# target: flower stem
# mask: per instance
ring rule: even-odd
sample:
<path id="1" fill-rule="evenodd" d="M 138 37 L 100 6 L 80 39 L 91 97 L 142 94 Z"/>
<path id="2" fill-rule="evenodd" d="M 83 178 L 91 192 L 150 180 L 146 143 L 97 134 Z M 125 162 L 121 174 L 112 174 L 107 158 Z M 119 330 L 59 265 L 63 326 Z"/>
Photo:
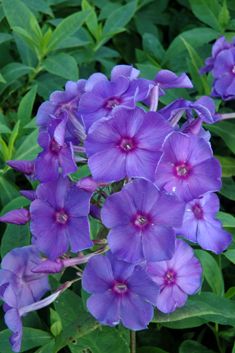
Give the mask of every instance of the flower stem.
<path id="1" fill-rule="evenodd" d="M 235 113 L 228 113 L 224 114 L 220 114 L 220 118 L 219 121 L 222 120 L 232 119 L 235 118 Z"/>
<path id="2" fill-rule="evenodd" d="M 130 331 L 130 353 L 136 353 L 136 332 L 134 331 Z"/>

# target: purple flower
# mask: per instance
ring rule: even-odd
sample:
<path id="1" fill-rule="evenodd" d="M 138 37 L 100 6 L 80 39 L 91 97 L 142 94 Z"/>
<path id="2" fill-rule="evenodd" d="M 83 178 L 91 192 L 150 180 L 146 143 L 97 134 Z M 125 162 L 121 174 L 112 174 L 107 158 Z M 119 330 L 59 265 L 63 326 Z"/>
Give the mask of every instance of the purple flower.
<path id="1" fill-rule="evenodd" d="M 89 236 L 89 225 L 88 220 L 90 196 L 92 194 L 80 189 L 74 185 L 67 179 L 61 177 L 55 182 L 41 184 L 37 189 L 37 199 L 33 201 L 30 207 L 31 221 L 30 228 L 34 238 L 34 243 L 38 249 L 47 255 L 50 259 L 54 260 L 65 253 L 70 246 L 72 252 L 76 252 L 82 250 L 92 247 L 93 244 Z"/>
<path id="2" fill-rule="evenodd" d="M 184 203 L 177 201 L 175 197 L 167 195 L 158 191 L 158 190 L 152 183 L 145 180 L 140 179 L 127 184 L 121 191 L 110 196 L 106 201 L 101 212 L 101 217 L 104 225 L 111 229 L 108 236 L 108 243 L 113 254 L 122 260 L 130 262 L 139 262 L 145 259 L 148 261 L 159 261 L 171 258 L 173 256 L 175 243 L 175 233 L 172 227 L 177 224 L 181 225 L 184 208 Z"/>
<path id="3" fill-rule="evenodd" d="M 85 88 L 86 93 L 82 95 L 79 106 L 79 111 L 81 114 L 87 129 L 96 121 L 111 114 L 120 108 L 125 108 L 134 109 L 136 105 L 136 102 L 142 101 L 147 95 L 149 91 L 149 81 L 142 79 L 136 79 L 139 73 L 138 70 L 134 69 L 130 66 L 121 65 L 113 68 L 111 75 L 111 81 L 108 80 L 105 75 L 97 73 L 92 75 L 87 81 Z"/>
<path id="4" fill-rule="evenodd" d="M 19 209 L 18 209 L 7 212 L 6 214 L 0 217 L 0 222 L 4 222 L 13 224 L 22 225 L 26 224 L 30 219 L 30 214 L 28 210 L 23 208 Z"/>
<path id="5" fill-rule="evenodd" d="M 177 239 L 176 242 L 176 246 L 175 253 L 171 260 L 152 263 L 147 263 L 147 272 L 160 288 L 160 292 L 157 297 L 157 303 L 156 305 L 159 310 L 165 313 L 169 313 L 173 311 L 178 307 L 182 307 L 185 303 L 188 295 L 194 294 L 201 288 L 201 281 L 202 269 L 200 263 L 196 257 L 194 256 L 192 248 L 181 240 Z"/>
<path id="6" fill-rule="evenodd" d="M 55 126 L 65 120 L 66 122 L 66 132 L 65 130 L 66 142 L 71 141 L 75 143 L 81 140 L 85 137 L 85 134 L 81 117 L 78 111 L 78 107 L 81 95 L 85 92 L 84 91 L 86 80 L 80 80 L 76 82 L 68 81 L 65 86 L 65 91 L 57 91 L 53 92 L 50 96 L 49 101 L 44 102 L 39 108 L 37 114 L 37 125 L 40 126 L 43 131 L 47 130 L 51 133 Z"/>
<path id="7" fill-rule="evenodd" d="M 230 48 L 234 45 L 228 42 L 227 42 L 224 36 L 222 36 L 215 42 L 212 48 L 212 57 L 207 58 L 205 62 L 205 66 L 204 67 L 200 69 L 200 73 L 203 74 L 204 74 L 213 70 L 214 64 L 216 58 L 219 53 L 224 50 Z"/>
<path id="8" fill-rule="evenodd" d="M 224 230 L 223 229 L 220 221 L 216 219 L 216 215 L 219 210 L 219 200 L 216 194 L 208 193 L 200 198 L 192 201 L 187 204 L 185 210 L 182 226 L 176 230 L 178 234 L 193 242 L 198 243 L 203 249 L 210 250 L 218 254 L 225 250 L 231 242 L 231 235 Z"/>
<path id="9" fill-rule="evenodd" d="M 162 93 L 165 94 L 164 89 L 179 88 L 192 88 L 193 86 L 192 82 L 186 74 L 187 73 L 182 73 L 182 74 L 178 76 L 173 72 L 169 70 L 160 70 L 157 74 L 154 80 L 154 81 L 160 88 Z"/>
<path id="10" fill-rule="evenodd" d="M 0 273 L 0 298 L 4 301 L 5 321 L 8 327 L 13 333 L 10 339 L 11 346 L 14 352 L 19 352 L 20 350 L 22 335 L 22 325 L 20 316 L 24 314 L 23 308 L 37 301 L 50 289 L 47 275 L 34 273 L 32 272 L 32 268 L 40 264 L 41 260 L 37 251 L 34 246 L 25 246 L 27 247 L 17 248 L 11 251 L 6 255 L 4 257 L 2 261 Z"/>
<path id="11" fill-rule="evenodd" d="M 212 74 L 215 79 L 213 85 L 212 96 L 220 97 L 224 100 L 234 99 L 235 95 L 235 47 L 221 51 L 217 56 L 215 60 L 213 69 Z"/>
<path id="12" fill-rule="evenodd" d="M 156 185 L 169 193 L 175 194 L 180 200 L 189 201 L 194 199 L 202 195 L 207 192 L 219 190 L 221 186 L 221 168 L 219 162 L 213 157 L 211 148 L 205 140 L 195 135 L 188 135 L 178 132 L 174 132 L 166 140 L 163 146 L 163 153 L 156 170 Z"/>
<path id="13" fill-rule="evenodd" d="M 64 177 L 65 176 L 76 171 L 77 167 L 75 162 L 73 148 L 71 142 L 67 144 L 64 140 L 64 133 L 58 133 L 55 138 L 50 136 L 49 132 L 40 132 L 38 140 L 39 145 L 44 149 L 38 156 L 35 163 L 35 169 L 36 177 L 42 182 L 54 181 L 58 178 L 60 173 L 60 168 Z M 59 131 L 60 125 L 63 125 L 62 129 L 65 128 L 64 122 L 57 126 Z"/>
<path id="14" fill-rule="evenodd" d="M 111 253 L 107 253 L 106 256 L 99 255 L 90 259 L 84 271 L 82 281 L 82 285 L 85 290 L 92 294 L 87 301 L 87 307 L 91 314 L 100 322 L 105 325 L 114 326 L 121 322 L 125 327 L 134 330 L 140 330 L 145 328 L 151 320 L 153 316 L 153 309 L 152 304 L 156 304 L 156 299 L 158 291 L 158 287 L 147 275 L 144 269 L 140 266 L 136 266 L 116 259 Z"/>
<path id="15" fill-rule="evenodd" d="M 163 119 L 158 113 L 152 112 L 145 113 L 140 107 L 133 110 L 121 109 L 113 114 L 113 117 L 108 119 L 102 119 L 94 124 L 90 129 L 85 144 L 86 151 L 88 156 L 88 164 L 92 175 L 95 180 L 101 182 L 108 182 L 117 181 L 127 177 L 142 177 L 153 180 L 156 166 L 160 156 L 160 152 L 162 144 L 165 138 L 172 130 L 170 124 Z"/>
<path id="16" fill-rule="evenodd" d="M 15 170 L 25 174 L 25 175 L 31 179 L 34 179 L 35 175 L 35 161 L 21 160 L 10 160 L 6 162 L 11 168 L 15 169 Z"/>

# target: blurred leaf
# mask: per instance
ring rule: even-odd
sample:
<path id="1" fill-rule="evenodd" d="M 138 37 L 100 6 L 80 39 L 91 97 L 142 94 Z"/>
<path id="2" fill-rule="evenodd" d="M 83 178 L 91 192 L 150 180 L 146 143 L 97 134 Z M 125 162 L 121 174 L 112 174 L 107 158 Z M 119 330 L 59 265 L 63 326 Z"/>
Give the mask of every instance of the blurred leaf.
<path id="1" fill-rule="evenodd" d="M 222 223 L 224 227 L 230 228 L 234 228 L 235 226 L 235 217 L 228 213 L 222 212 L 218 212 L 217 216 L 218 218 Z"/>
<path id="2" fill-rule="evenodd" d="M 78 80 L 78 67 L 76 61 L 71 55 L 63 53 L 58 54 L 53 56 L 49 56 L 43 63 L 43 65 L 48 72 L 62 77 L 66 79 L 75 81 Z"/>
<path id="3" fill-rule="evenodd" d="M 37 129 L 24 138 L 23 142 L 20 145 L 16 151 L 15 156 L 14 154 L 14 159 L 21 160 L 25 160 L 23 159 L 30 160 L 36 158 L 36 157 L 40 150 L 40 148 L 37 142 L 38 132 L 38 130 Z"/>
<path id="4" fill-rule="evenodd" d="M 62 20 L 58 26 L 56 28 L 52 34 L 50 42 L 48 46 L 48 50 L 50 51 L 56 49 L 62 41 L 74 34 L 83 24 L 86 20 L 89 15 L 89 11 L 80 11 L 69 16 Z"/>
<path id="5" fill-rule="evenodd" d="M 138 348 L 137 346 L 137 353 L 167 353 L 166 351 L 156 347 L 149 346 L 147 347 L 142 347 Z"/>
<path id="6" fill-rule="evenodd" d="M 21 352 L 24 352 L 36 347 L 42 346 L 48 343 L 53 338 L 45 331 L 44 331 L 37 329 L 25 327 L 23 331 L 23 336 Z M 6 353 L 12 353 L 12 349 L 11 349 L 9 341 L 10 331 L 8 330 L 4 330 L 0 332 L 0 351 Z"/>
<path id="7" fill-rule="evenodd" d="M 179 353 L 215 353 L 215 352 L 202 345 L 201 343 L 195 341 L 189 340 L 185 340 L 181 345 L 179 351 Z"/>
<path id="8" fill-rule="evenodd" d="M 35 84 L 30 91 L 23 97 L 21 101 L 18 109 L 17 116 L 19 120 L 21 123 L 21 127 L 26 125 L 30 120 L 32 116 L 32 112 L 35 99 L 37 90 L 37 86 Z"/>
<path id="9" fill-rule="evenodd" d="M 0 84 L 0 91 L 2 91 L 7 87 L 16 81 L 16 80 L 29 73 L 32 71 L 32 68 L 21 63 L 20 63 L 13 62 L 8 64 L 2 68 L 1 72 L 6 82 L 6 84 Z"/>
<path id="10" fill-rule="evenodd" d="M 35 351 L 34 353 L 51 353 L 53 352 L 54 344 L 55 346 L 55 341 L 53 338 L 50 342 L 45 345 L 44 345 Z"/>
<path id="11" fill-rule="evenodd" d="M 192 10 L 196 17 L 200 19 L 203 22 L 216 30 L 220 32 L 221 30 L 221 26 L 218 20 L 218 17 L 221 10 L 218 0 L 189 0 L 191 5 Z"/>
<path id="12" fill-rule="evenodd" d="M 42 37 L 42 33 L 36 18 L 34 15 L 24 3 L 20 0 L 2 0 L 4 11 L 8 21 L 12 29 L 14 29 L 14 27 L 20 27 L 27 31 L 29 35 L 33 34 L 32 35 L 35 40 L 39 42 Z"/>
<path id="13" fill-rule="evenodd" d="M 24 3 L 34 12 L 39 12 L 53 16 L 53 13 L 50 7 L 48 6 L 47 1 L 43 0 L 36 0 L 38 1 L 32 0 L 23 0 Z"/>
<path id="14" fill-rule="evenodd" d="M 0 83 L 6 83 L 6 81 L 0 72 Z"/>
<path id="15" fill-rule="evenodd" d="M 7 127 L 9 126 L 7 126 L 1 122 L 0 123 L 0 134 L 3 133 L 11 133 L 11 130 Z"/>
<path id="16" fill-rule="evenodd" d="M 231 299 L 232 298 L 235 296 L 235 287 L 230 287 L 225 294 L 225 298 Z"/>
<path id="17" fill-rule="evenodd" d="M 101 28 L 98 23 L 97 14 L 96 16 L 95 8 L 92 6 L 90 4 L 87 0 L 82 0 L 82 10 L 89 10 L 90 13 L 86 20 L 86 24 L 91 34 L 98 40 L 99 40 L 101 33 Z"/>
<path id="18" fill-rule="evenodd" d="M 170 314 L 157 313 L 154 318 L 153 322 L 156 322 L 168 327 L 173 327 L 176 329 L 180 329 L 184 328 L 193 327 L 194 322 L 192 321 L 192 325 L 190 327 L 190 321 L 196 318 L 197 320 L 201 320 L 201 325 L 204 322 L 209 321 L 224 325 L 228 325 L 235 326 L 235 319 L 234 315 L 235 307 L 235 302 L 226 298 L 221 297 L 209 292 L 202 292 L 201 294 L 192 297 L 188 299 L 188 301 L 184 307 L 178 309 L 174 312 Z M 187 323 L 184 326 L 184 320 Z"/>
<path id="19" fill-rule="evenodd" d="M 224 292 L 224 283 L 222 273 L 220 269 L 218 264 L 212 255 L 207 252 L 203 250 L 195 250 L 195 253 L 199 259 L 202 265 L 203 269 L 203 274 L 207 282 L 211 288 L 213 292 L 219 296 L 223 296 Z"/>
<path id="20" fill-rule="evenodd" d="M 235 201 L 235 183 L 232 178 L 223 178 L 222 189 L 220 191 L 221 194 L 225 197 L 231 200 Z"/>
<path id="21" fill-rule="evenodd" d="M 225 177 L 230 177 L 234 175 L 235 175 L 235 159 L 231 157 L 217 156 L 215 157 L 220 161 L 222 168 L 222 176 Z"/>
<path id="22" fill-rule="evenodd" d="M 219 24 L 220 24 L 222 28 L 226 28 L 227 27 L 230 20 L 230 15 L 227 5 L 227 0 L 223 0 L 223 4 L 219 14 L 219 19 L 218 17 Z"/>
<path id="23" fill-rule="evenodd" d="M 161 63 L 163 56 L 164 58 L 165 52 L 165 51 L 161 43 L 157 37 L 152 34 L 148 33 L 145 33 L 143 36 L 143 48 L 145 52 L 150 54 L 151 55 L 155 58 L 156 58 L 159 63 Z"/>
<path id="24" fill-rule="evenodd" d="M 113 11 L 106 21 L 103 30 L 103 36 L 112 35 L 113 35 L 120 32 L 124 30 L 124 28 L 129 21 L 131 20 L 134 15 L 137 8 L 137 4 L 136 1 L 132 1 L 127 4 L 123 6 L 120 6 L 117 10 Z"/>
<path id="25" fill-rule="evenodd" d="M 226 258 L 234 264 L 235 264 L 235 249 L 230 249 L 232 250 L 227 250 L 227 251 L 223 253 Z"/>
<path id="26" fill-rule="evenodd" d="M 3 204 L 3 205 L 14 199 L 18 196 L 18 192 L 16 186 L 9 181 L 3 176 L 0 175 L 0 190 L 1 190 L 0 194 L 0 198 Z"/>
<path id="27" fill-rule="evenodd" d="M 5 42 L 10 41 L 8 40 L 12 40 L 12 35 L 7 33 L 0 33 L 0 45 Z"/>
<path id="28" fill-rule="evenodd" d="M 1 245 L 1 257 L 2 257 L 11 250 L 15 248 L 25 246 L 30 244 L 30 237 L 29 226 L 27 225 L 18 225 L 8 224 L 2 238 Z"/>
<path id="29" fill-rule="evenodd" d="M 62 329 L 62 325 L 60 317 L 56 311 L 51 308 L 50 309 L 50 324 L 51 322 L 50 330 L 54 337 L 58 336 L 61 333 Z"/>
<path id="30" fill-rule="evenodd" d="M 223 121 L 225 122 L 221 122 L 211 125 L 207 125 L 207 128 L 214 134 L 219 136 L 223 139 L 225 143 L 232 152 L 235 153 L 235 124 L 232 124 L 234 123 Z"/>
<path id="31" fill-rule="evenodd" d="M 8 142 L 8 155 L 7 159 L 10 160 L 12 159 L 13 152 L 14 150 L 15 142 L 18 136 L 19 131 L 20 121 L 17 121 L 13 129 Z"/>

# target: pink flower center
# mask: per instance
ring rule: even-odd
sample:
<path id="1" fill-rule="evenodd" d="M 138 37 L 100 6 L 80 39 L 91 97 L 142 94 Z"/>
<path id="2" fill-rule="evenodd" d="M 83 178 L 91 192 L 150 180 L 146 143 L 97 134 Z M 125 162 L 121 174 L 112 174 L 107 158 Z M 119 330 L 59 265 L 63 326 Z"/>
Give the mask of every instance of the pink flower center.
<path id="1" fill-rule="evenodd" d="M 116 293 L 121 294 L 123 294 L 127 292 L 128 290 L 128 288 L 126 284 L 121 282 L 116 282 L 113 287 L 113 289 Z"/>
<path id="2" fill-rule="evenodd" d="M 136 227 L 140 229 L 143 229 L 148 227 L 151 222 L 150 216 L 146 214 L 142 213 L 137 213 L 134 217 L 133 222 Z"/>
<path id="3" fill-rule="evenodd" d="M 136 148 L 136 144 L 133 138 L 125 137 L 126 138 L 122 138 L 119 144 L 119 145 L 120 148 L 123 152 L 128 153 L 132 151 Z"/>
<path id="4" fill-rule="evenodd" d="M 113 98 L 109 98 L 105 103 L 105 108 L 108 109 L 112 110 L 113 109 L 117 106 L 121 104 L 121 99 L 116 97 L 111 97 Z"/>
<path id="5" fill-rule="evenodd" d="M 172 285 L 176 283 L 176 272 L 174 270 L 170 269 L 165 273 L 164 280 L 164 281 L 166 285 Z"/>
<path id="6" fill-rule="evenodd" d="M 53 153 L 57 153 L 56 154 L 60 152 L 61 148 L 61 147 L 53 138 L 50 144 L 50 149 Z"/>
<path id="7" fill-rule="evenodd" d="M 56 222 L 62 224 L 66 224 L 68 220 L 68 218 L 69 218 L 67 213 L 65 211 L 61 210 L 61 211 L 56 212 Z"/>
<path id="8" fill-rule="evenodd" d="M 186 162 L 181 162 L 177 164 L 175 164 L 174 169 L 174 173 L 178 178 L 185 179 L 189 176 L 191 169 L 190 165 Z"/>
<path id="9" fill-rule="evenodd" d="M 199 221 L 199 219 L 203 219 L 204 215 L 204 214 L 203 210 L 200 204 L 199 203 L 195 203 L 192 207 L 192 210 L 194 214 L 195 218 L 197 218 Z"/>

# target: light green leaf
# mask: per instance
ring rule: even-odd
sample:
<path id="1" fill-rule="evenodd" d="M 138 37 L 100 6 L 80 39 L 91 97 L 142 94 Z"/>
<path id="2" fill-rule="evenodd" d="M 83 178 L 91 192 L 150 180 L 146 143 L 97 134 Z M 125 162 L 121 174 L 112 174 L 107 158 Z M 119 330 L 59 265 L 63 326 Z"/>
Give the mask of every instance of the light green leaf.
<path id="1" fill-rule="evenodd" d="M 89 11 L 82 11 L 73 14 L 67 17 L 61 21 L 52 34 L 50 42 L 48 46 L 48 50 L 50 51 L 56 49 L 62 41 L 74 34 L 83 24 L 86 20 L 89 15 Z"/>
<path id="2" fill-rule="evenodd" d="M 48 72 L 62 77 L 66 79 L 75 81 L 78 80 L 78 67 L 76 61 L 71 55 L 63 53 L 58 54 L 53 56 L 49 56 L 43 63 L 43 64 L 45 68 Z"/>
<path id="3" fill-rule="evenodd" d="M 100 37 L 101 33 L 101 29 L 98 23 L 98 21 L 96 13 L 94 7 L 90 5 L 90 3 L 86 0 L 82 0 L 82 10 L 89 10 L 90 13 L 86 20 L 86 24 L 91 34 L 98 40 Z"/>
<path id="4" fill-rule="evenodd" d="M 19 208 L 24 207 L 28 205 L 29 205 L 30 201 L 22 196 L 19 196 L 12 200 L 3 207 L 0 213 L 2 215 L 11 210 L 13 210 Z"/>
<path id="5" fill-rule="evenodd" d="M 6 83 L 6 81 L 0 72 L 0 83 Z"/>
<path id="6" fill-rule="evenodd" d="M 32 87 L 32 88 L 22 99 L 19 106 L 18 110 L 17 115 L 18 118 L 21 123 L 21 127 L 24 127 L 30 120 L 32 116 L 32 112 L 35 99 L 37 90 L 37 86 L 36 85 Z"/>
<path id="7" fill-rule="evenodd" d="M 232 250 L 227 250 L 224 254 L 225 257 L 234 264 L 235 264 L 235 249 L 230 249 Z"/>
<path id="8" fill-rule="evenodd" d="M 23 159 L 30 160 L 36 158 L 36 157 L 40 150 L 40 148 L 37 142 L 38 132 L 38 130 L 36 129 L 26 137 L 24 139 L 17 149 L 15 154 L 14 159 L 21 160 L 25 160 Z"/>
<path id="9" fill-rule="evenodd" d="M 212 255 L 207 252 L 203 250 L 195 250 L 195 253 L 199 259 L 202 265 L 203 269 L 203 274 L 207 282 L 213 291 L 213 292 L 219 296 L 222 296 L 224 293 L 224 283 L 222 273 L 220 269 L 218 264 Z"/>

